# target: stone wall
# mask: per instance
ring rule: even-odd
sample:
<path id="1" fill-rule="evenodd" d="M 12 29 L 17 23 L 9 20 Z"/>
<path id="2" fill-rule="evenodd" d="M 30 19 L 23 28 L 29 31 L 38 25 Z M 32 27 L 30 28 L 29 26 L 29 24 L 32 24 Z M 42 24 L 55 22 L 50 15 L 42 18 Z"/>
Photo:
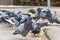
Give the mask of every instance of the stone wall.
<path id="1" fill-rule="evenodd" d="M 13 0 L 0 0 L 0 5 L 12 5 L 13 4 Z"/>

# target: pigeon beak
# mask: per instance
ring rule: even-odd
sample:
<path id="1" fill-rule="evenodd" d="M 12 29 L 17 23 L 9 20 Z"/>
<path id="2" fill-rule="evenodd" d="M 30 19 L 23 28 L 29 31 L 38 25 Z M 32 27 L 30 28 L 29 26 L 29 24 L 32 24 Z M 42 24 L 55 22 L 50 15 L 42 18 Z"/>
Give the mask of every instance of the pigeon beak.
<path id="1" fill-rule="evenodd" d="M 35 14 L 30 12 L 29 15 L 30 13 L 31 17 L 35 17 Z"/>

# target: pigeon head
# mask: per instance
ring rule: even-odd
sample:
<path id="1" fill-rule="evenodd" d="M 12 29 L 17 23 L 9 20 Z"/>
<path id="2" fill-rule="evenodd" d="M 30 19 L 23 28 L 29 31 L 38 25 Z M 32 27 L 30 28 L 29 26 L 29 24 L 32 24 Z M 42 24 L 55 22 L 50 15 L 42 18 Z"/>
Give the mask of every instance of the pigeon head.
<path id="1" fill-rule="evenodd" d="M 46 12 L 47 14 L 47 16 L 49 19 L 52 15 L 50 10 L 48 8 Z"/>
<path id="2" fill-rule="evenodd" d="M 29 9 L 29 12 L 34 13 L 36 13 L 35 10 L 31 9 L 30 11 Z"/>
<path id="3" fill-rule="evenodd" d="M 42 8 L 37 8 L 37 11 L 40 12 L 41 12 Z"/>
<path id="4" fill-rule="evenodd" d="M 29 9 L 29 13 L 31 16 L 35 16 L 33 15 L 37 12 L 35 10 L 31 9 L 30 11 Z"/>

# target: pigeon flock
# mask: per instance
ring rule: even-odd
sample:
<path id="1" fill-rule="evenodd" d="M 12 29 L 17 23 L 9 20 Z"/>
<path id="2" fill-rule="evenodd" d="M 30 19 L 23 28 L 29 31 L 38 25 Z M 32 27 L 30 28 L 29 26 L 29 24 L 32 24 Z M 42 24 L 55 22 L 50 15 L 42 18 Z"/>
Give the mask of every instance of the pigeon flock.
<path id="1" fill-rule="evenodd" d="M 55 23 L 60 24 L 60 22 L 56 15 L 56 12 L 51 11 L 50 9 L 38 8 L 34 8 L 27 11 L 29 12 L 25 13 L 24 13 L 20 11 L 16 11 L 12 12 L 5 10 L 0 10 L 0 22 L 6 22 L 10 24 L 11 25 L 12 25 L 13 30 L 15 26 L 16 27 L 17 27 L 16 31 L 12 33 L 15 34 L 13 35 L 20 34 L 25 37 L 28 33 L 29 32 L 31 31 L 34 35 L 40 33 L 41 29 L 42 26 L 49 26 L 48 23 L 43 23 L 43 24 L 40 22 L 39 21 L 40 18 L 45 21 L 46 18 L 50 23 L 54 24 L 52 23 Z M 46 25 L 44 25 L 44 24 L 45 24 Z"/>

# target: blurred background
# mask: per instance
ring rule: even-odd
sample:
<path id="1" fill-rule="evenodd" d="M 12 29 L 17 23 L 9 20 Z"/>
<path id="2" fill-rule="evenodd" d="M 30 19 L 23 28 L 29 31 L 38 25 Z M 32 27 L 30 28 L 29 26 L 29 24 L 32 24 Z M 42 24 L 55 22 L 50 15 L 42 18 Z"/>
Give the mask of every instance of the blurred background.
<path id="1" fill-rule="evenodd" d="M 47 6 L 47 0 L 0 0 L 0 5 L 13 5 L 26 6 Z M 54 6 L 60 6 L 60 0 L 50 0 L 50 1 L 51 4 L 49 5 Z"/>

